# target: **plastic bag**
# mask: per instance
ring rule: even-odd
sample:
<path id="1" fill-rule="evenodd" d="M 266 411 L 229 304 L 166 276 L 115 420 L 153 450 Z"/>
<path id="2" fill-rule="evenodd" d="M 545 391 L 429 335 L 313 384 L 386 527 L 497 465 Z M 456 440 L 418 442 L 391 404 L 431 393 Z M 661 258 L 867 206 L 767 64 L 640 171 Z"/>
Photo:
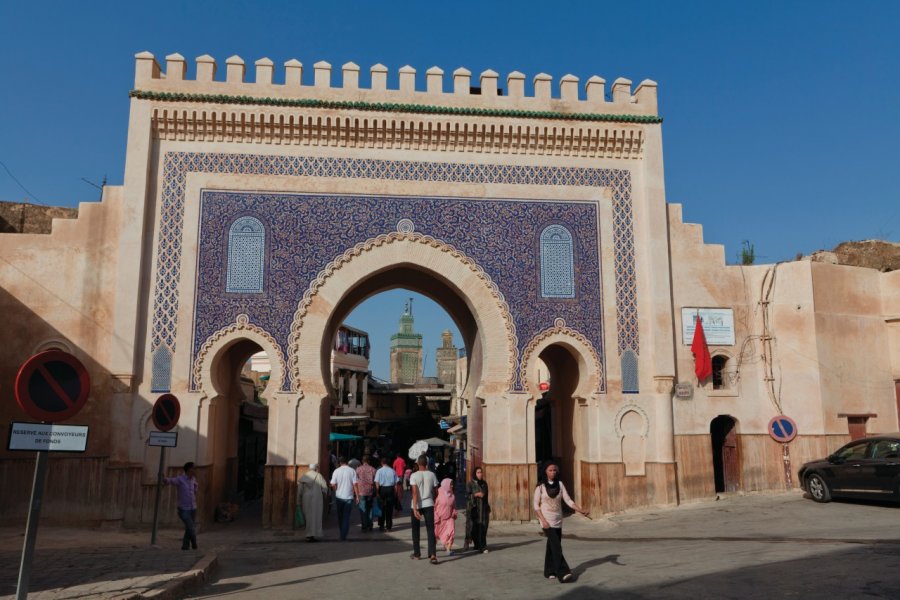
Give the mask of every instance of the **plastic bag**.
<path id="1" fill-rule="evenodd" d="M 372 518 L 375 519 L 382 517 L 383 512 L 382 510 L 380 500 L 376 499 L 373 504 L 371 515 Z"/>
<path id="2" fill-rule="evenodd" d="M 296 529 L 305 528 L 306 523 L 304 514 L 300 505 L 297 505 L 295 509 L 294 520 L 294 528 Z"/>

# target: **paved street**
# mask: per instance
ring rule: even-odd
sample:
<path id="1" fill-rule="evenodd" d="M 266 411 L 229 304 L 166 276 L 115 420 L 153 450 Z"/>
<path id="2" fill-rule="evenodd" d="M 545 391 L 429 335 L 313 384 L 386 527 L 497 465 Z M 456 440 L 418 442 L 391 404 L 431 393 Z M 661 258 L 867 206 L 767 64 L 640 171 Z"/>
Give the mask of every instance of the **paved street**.
<path id="1" fill-rule="evenodd" d="M 644 599 L 712 598 L 735 599 L 803 598 L 826 595 L 834 599 L 897 598 L 900 580 L 900 507 L 860 502 L 837 502 L 819 505 L 796 494 L 728 497 L 716 502 L 629 513 L 595 520 L 571 516 L 564 523 L 566 556 L 578 579 L 566 585 L 545 580 L 542 575 L 544 544 L 535 525 L 492 524 L 489 537 L 490 554 L 467 553 L 447 558 L 439 551 L 440 565 L 410 560 L 411 545 L 407 516 L 399 519 L 392 534 L 360 534 L 356 517 L 349 542 L 338 542 L 332 516 L 326 542 L 307 544 L 301 532 L 258 529 L 250 514 L 231 524 L 212 524 L 200 536 L 200 552 L 180 552 L 178 530 L 163 530 L 159 548 L 149 547 L 149 532 L 80 530 L 44 527 L 39 534 L 31 598 L 52 600 L 149 597 L 205 559 L 218 557 L 218 571 L 209 584 L 191 598 L 319 599 L 390 593 L 399 598 L 439 595 L 470 600 L 493 598 L 591 598 Z M 9 528 L 0 530 L 0 599 L 13 597 L 22 532 Z"/>
<path id="2" fill-rule="evenodd" d="M 536 534 L 536 525 L 492 525 L 489 555 L 468 554 L 447 558 L 440 552 L 441 565 L 412 560 L 407 518 L 391 535 L 351 533 L 353 541 L 308 544 L 299 536 L 259 535 L 221 551 L 219 578 L 193 597 L 212 598 L 340 598 L 387 592 L 401 598 L 429 596 L 434 593 L 453 598 L 712 598 L 804 598 L 822 594 L 835 598 L 897 598 L 900 587 L 900 508 L 888 505 L 837 502 L 822 506 L 794 494 L 726 498 L 716 502 L 630 514 L 592 521 L 574 516 L 565 521 L 564 553 L 578 578 L 576 583 L 564 585 L 542 578 L 544 540 Z"/>

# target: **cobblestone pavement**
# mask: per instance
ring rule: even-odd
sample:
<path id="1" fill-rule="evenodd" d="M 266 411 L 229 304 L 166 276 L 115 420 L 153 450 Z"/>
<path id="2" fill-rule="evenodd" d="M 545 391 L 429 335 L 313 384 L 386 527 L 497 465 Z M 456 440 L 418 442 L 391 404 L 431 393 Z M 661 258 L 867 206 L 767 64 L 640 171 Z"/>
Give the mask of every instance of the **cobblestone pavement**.
<path id="1" fill-rule="evenodd" d="M 135 596 L 160 589 L 192 568 L 202 556 L 200 552 L 179 550 L 180 542 L 173 532 L 166 531 L 159 539 L 160 544 L 156 548 L 149 545 L 149 532 L 112 532 L 93 530 L 46 527 L 38 530 L 38 538 L 32 566 L 29 598 L 37 600 L 57 600 L 70 599 L 89 600 Z M 0 531 L 0 599 L 15 598 L 23 537 L 22 530 L 5 528 Z"/>
<path id="2" fill-rule="evenodd" d="M 826 595 L 835 598 L 897 598 L 900 587 L 900 507 L 858 502 L 815 503 L 793 494 L 725 497 L 722 501 L 634 512 L 591 520 L 576 515 L 565 520 L 564 551 L 578 581 L 565 586 L 542 577 L 544 543 L 535 524 L 492 524 L 489 532 L 490 554 L 439 554 L 441 565 L 409 560 L 411 549 L 408 514 L 395 521 L 393 533 L 360 533 L 356 516 L 349 542 L 338 542 L 332 515 L 322 543 L 305 543 L 302 532 L 260 529 L 248 514 L 237 523 L 212 525 L 200 534 L 201 553 L 179 551 L 180 531 L 162 530 L 158 548 L 149 547 L 149 532 L 114 531 L 44 528 L 38 534 L 30 599 L 105 599 L 152 595 L 193 567 L 204 556 L 218 556 L 218 578 L 190 597 L 241 599 L 345 598 L 374 593 L 406 598 L 434 594 L 469 600 L 493 598 L 614 598 L 628 600 L 652 598 L 708 598 L 739 599 L 801 598 Z M 8 528 L 0 530 L 0 599 L 14 595 L 23 532 Z"/>

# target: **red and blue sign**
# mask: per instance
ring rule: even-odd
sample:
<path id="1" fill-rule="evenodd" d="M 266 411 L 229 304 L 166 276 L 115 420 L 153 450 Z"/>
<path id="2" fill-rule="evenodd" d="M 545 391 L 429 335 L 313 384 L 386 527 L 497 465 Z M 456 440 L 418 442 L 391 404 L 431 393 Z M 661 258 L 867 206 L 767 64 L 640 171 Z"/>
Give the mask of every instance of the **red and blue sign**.
<path id="1" fill-rule="evenodd" d="M 175 395 L 168 393 L 159 397 L 155 403 L 151 414 L 152 420 L 157 429 L 162 432 L 167 432 L 176 426 L 180 417 L 180 403 Z"/>
<path id="2" fill-rule="evenodd" d="M 768 433 L 774 440 L 781 443 L 785 443 L 789 442 L 795 438 L 797 434 L 797 424 L 790 418 L 783 415 L 778 415 L 770 420 L 768 427 Z"/>
<path id="3" fill-rule="evenodd" d="M 65 420 L 77 414 L 86 404 L 90 391 L 90 378 L 86 369 L 78 359 L 70 354 L 59 350 L 49 350 L 32 356 L 21 367 L 15 380 L 15 395 L 17 402 L 24 412 L 33 418 L 46 422 L 56 422 Z"/>

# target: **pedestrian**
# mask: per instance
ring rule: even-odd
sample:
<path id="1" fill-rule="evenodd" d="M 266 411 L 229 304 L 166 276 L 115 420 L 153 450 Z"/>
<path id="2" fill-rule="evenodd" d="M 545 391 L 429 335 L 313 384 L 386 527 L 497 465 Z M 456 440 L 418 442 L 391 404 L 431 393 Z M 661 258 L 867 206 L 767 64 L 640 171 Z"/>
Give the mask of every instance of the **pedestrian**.
<path id="1" fill-rule="evenodd" d="M 323 513 L 329 490 L 328 484 L 323 476 L 319 471 L 318 463 L 309 464 L 309 469 L 301 478 L 298 485 L 297 496 L 306 521 L 305 528 L 307 542 L 315 542 L 322 537 Z"/>
<path id="2" fill-rule="evenodd" d="M 362 531 L 370 533 L 373 529 L 372 512 L 375 499 L 375 490 L 374 481 L 376 470 L 372 465 L 372 459 L 367 453 L 363 458 L 362 463 L 356 469 L 359 497 L 358 502 Z"/>
<path id="3" fill-rule="evenodd" d="M 177 496 L 177 513 L 179 518 L 184 524 L 184 534 L 182 542 L 182 550 L 194 549 L 198 548 L 197 540 L 196 521 L 197 504 L 196 497 L 199 488 L 195 473 L 195 466 L 193 462 L 186 462 L 183 467 L 183 474 L 170 478 L 165 478 L 165 484 L 176 486 Z"/>
<path id="4" fill-rule="evenodd" d="M 402 456 L 398 454 L 393 463 L 393 469 L 397 476 L 396 493 L 396 508 L 398 513 L 402 512 L 403 488 L 404 476 L 407 466 L 406 461 Z"/>
<path id="5" fill-rule="evenodd" d="M 396 499 L 396 486 L 398 479 L 394 469 L 390 466 L 388 457 L 384 456 L 381 460 L 381 467 L 375 474 L 374 482 L 376 489 L 377 497 L 381 507 L 381 514 L 378 518 L 379 531 L 392 531 L 394 507 Z"/>
<path id="6" fill-rule="evenodd" d="M 490 518 L 489 489 L 484 477 L 483 467 L 479 466 L 474 469 L 472 479 L 467 483 L 466 490 L 467 507 L 466 550 L 470 539 L 473 544 L 475 551 L 482 553 L 489 553 L 486 544 L 486 536 Z"/>
<path id="7" fill-rule="evenodd" d="M 338 460 L 339 466 L 332 475 L 330 483 L 331 487 L 335 492 L 335 499 L 339 528 L 339 536 L 342 541 L 347 539 L 350 517 L 354 503 L 359 503 L 359 492 L 356 472 L 348 466 L 346 457 L 341 456 Z"/>
<path id="8" fill-rule="evenodd" d="M 411 530 L 414 551 L 410 558 L 421 559 L 420 542 L 420 531 L 421 523 L 424 522 L 426 531 L 428 554 L 431 564 L 438 564 L 436 553 L 436 545 L 434 525 L 434 499 L 435 491 L 439 484 L 434 473 L 428 470 L 428 459 L 423 455 L 417 459 L 418 471 L 410 476 L 410 487 L 412 491 L 412 500 L 411 505 L 413 516 L 411 523 Z"/>
<path id="9" fill-rule="evenodd" d="M 559 473 L 559 466 L 553 461 L 549 461 L 545 466 L 545 480 L 535 488 L 533 506 L 547 540 L 546 545 L 544 569 L 544 577 L 550 579 L 559 579 L 560 583 L 572 581 L 573 575 L 563 555 L 561 543 L 562 537 L 562 501 L 581 514 L 588 516 L 588 511 L 584 510 L 571 499 L 563 483 L 558 479 Z"/>
<path id="10" fill-rule="evenodd" d="M 434 512 L 435 534 L 437 539 L 443 544 L 448 556 L 454 556 L 452 548 L 455 535 L 455 521 L 458 515 L 455 505 L 455 495 L 453 489 L 453 481 L 449 478 L 444 478 L 441 482 L 435 501 Z"/>

